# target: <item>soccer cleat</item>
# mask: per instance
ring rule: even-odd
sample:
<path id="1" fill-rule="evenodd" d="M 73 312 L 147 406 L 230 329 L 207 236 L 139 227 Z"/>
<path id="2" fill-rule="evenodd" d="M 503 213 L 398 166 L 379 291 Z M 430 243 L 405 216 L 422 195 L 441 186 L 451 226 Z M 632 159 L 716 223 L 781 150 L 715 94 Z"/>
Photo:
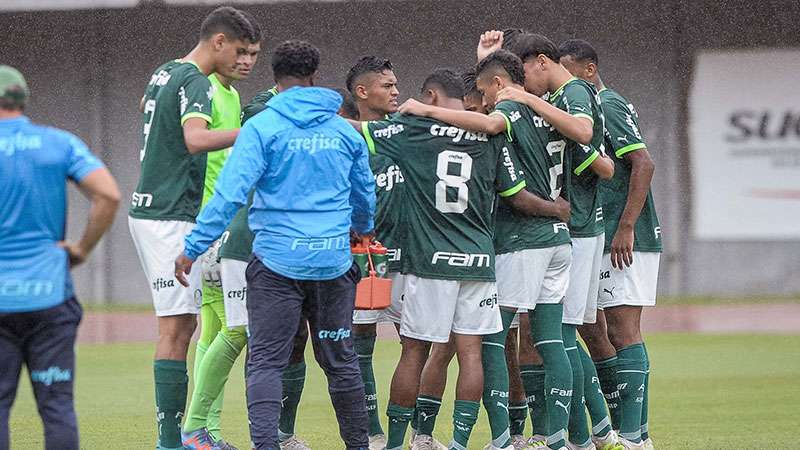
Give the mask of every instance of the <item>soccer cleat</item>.
<path id="1" fill-rule="evenodd" d="M 526 450 L 550 450 L 546 443 L 546 436 L 542 435 L 534 435 L 527 439 L 527 445 Z"/>
<path id="2" fill-rule="evenodd" d="M 491 442 L 485 446 L 483 450 L 515 450 L 514 446 L 510 445 L 502 448 L 494 446 Z"/>
<path id="3" fill-rule="evenodd" d="M 652 441 L 649 437 L 643 442 L 645 450 L 654 450 L 654 446 Z"/>
<path id="4" fill-rule="evenodd" d="M 202 428 L 188 433 L 181 432 L 182 444 L 185 450 L 223 450 L 213 441 L 206 428 Z"/>
<path id="5" fill-rule="evenodd" d="M 644 442 L 636 443 L 630 441 L 620 436 L 619 438 L 619 442 L 623 450 L 645 450 L 646 448 Z"/>
<path id="6" fill-rule="evenodd" d="M 369 436 L 369 447 L 368 445 L 369 450 L 384 450 L 386 447 L 386 436 L 383 434 L 377 434 L 375 435 Z"/>
<path id="7" fill-rule="evenodd" d="M 221 449 L 219 450 L 239 450 L 236 447 L 226 441 L 222 439 L 219 440 L 214 443 Z"/>
<path id="8" fill-rule="evenodd" d="M 567 444 L 567 448 L 570 450 L 597 450 L 597 449 L 594 443 L 590 442 L 587 446 L 579 446 L 575 444 L 568 441 Z"/>
<path id="9" fill-rule="evenodd" d="M 296 435 L 292 435 L 280 442 L 279 445 L 281 450 L 311 450 L 309 444 L 295 436 Z"/>
<path id="10" fill-rule="evenodd" d="M 511 438 L 511 444 L 515 450 L 524 450 L 528 448 L 528 440 L 522 435 L 513 435 Z"/>
<path id="11" fill-rule="evenodd" d="M 623 450 L 624 447 L 619 443 L 619 439 L 617 433 L 611 429 L 609 433 L 604 436 L 592 436 L 592 440 L 597 450 Z"/>
<path id="12" fill-rule="evenodd" d="M 415 436 L 414 440 L 411 445 L 411 450 L 436 450 L 440 447 L 435 446 L 433 437 L 428 435 L 419 435 L 419 434 Z"/>

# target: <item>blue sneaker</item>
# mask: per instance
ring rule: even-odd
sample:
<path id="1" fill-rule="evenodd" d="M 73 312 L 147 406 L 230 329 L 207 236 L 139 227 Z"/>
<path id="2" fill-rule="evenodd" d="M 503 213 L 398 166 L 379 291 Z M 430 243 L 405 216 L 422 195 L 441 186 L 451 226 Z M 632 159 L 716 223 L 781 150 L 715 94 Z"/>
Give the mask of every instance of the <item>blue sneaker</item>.
<path id="1" fill-rule="evenodd" d="M 215 442 L 215 444 L 222 450 L 239 450 L 239 449 L 222 439 L 221 439 Z"/>
<path id="2" fill-rule="evenodd" d="M 187 433 L 181 432 L 182 443 L 185 450 L 222 450 L 214 441 L 209 434 L 207 428 L 203 428 Z"/>

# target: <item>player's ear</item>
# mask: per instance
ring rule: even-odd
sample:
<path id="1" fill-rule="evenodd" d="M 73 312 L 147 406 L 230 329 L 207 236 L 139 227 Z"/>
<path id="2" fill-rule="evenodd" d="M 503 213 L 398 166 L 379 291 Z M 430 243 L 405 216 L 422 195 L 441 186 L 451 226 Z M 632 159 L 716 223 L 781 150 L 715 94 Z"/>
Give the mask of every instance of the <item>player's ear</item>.
<path id="1" fill-rule="evenodd" d="M 217 33 L 212 36 L 211 39 L 212 44 L 215 50 L 220 51 L 226 41 L 226 38 L 224 33 Z"/>
<path id="2" fill-rule="evenodd" d="M 438 105 L 438 93 L 436 90 L 432 89 L 427 89 L 425 93 L 425 97 L 429 98 L 430 100 L 429 104 L 434 105 Z"/>
<path id="3" fill-rule="evenodd" d="M 368 96 L 366 88 L 362 85 L 357 85 L 355 89 L 355 96 L 360 99 L 362 100 L 366 100 Z"/>
<path id="4" fill-rule="evenodd" d="M 589 77 L 591 77 L 596 73 L 597 67 L 595 63 L 591 62 L 587 64 L 586 68 L 586 72 Z"/>
<path id="5" fill-rule="evenodd" d="M 549 58 L 543 54 L 539 54 L 536 59 L 538 64 L 543 68 L 544 70 L 549 60 Z"/>

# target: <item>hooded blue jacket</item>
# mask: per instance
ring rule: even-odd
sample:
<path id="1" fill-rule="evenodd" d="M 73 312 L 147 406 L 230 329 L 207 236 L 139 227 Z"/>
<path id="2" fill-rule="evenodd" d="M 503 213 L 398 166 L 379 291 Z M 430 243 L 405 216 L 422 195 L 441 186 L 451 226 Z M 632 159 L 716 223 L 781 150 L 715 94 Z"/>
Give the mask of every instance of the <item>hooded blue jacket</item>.
<path id="1" fill-rule="evenodd" d="M 215 194 L 198 217 L 195 229 L 185 238 L 185 255 L 193 260 L 203 253 L 223 232 L 237 210 L 245 204 L 249 190 L 255 185 L 254 200 L 248 215 L 250 228 L 255 235 L 253 251 L 265 266 L 288 278 L 303 280 L 323 280 L 335 278 L 345 273 L 352 264 L 349 234 L 351 228 L 362 234 L 373 230 L 375 204 L 374 181 L 368 162 L 368 151 L 364 140 L 346 121 L 336 114 L 343 100 L 339 94 L 329 89 L 310 87 L 294 87 L 271 99 L 266 109 L 246 122 L 217 181 Z"/>

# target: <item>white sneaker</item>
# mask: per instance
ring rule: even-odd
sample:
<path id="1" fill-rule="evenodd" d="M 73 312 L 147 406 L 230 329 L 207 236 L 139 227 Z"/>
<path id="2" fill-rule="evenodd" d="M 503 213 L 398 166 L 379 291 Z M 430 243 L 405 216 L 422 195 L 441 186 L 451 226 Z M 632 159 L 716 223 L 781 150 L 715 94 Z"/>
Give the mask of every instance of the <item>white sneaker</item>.
<path id="1" fill-rule="evenodd" d="M 369 436 L 369 447 L 368 445 L 369 450 L 385 450 L 387 441 L 386 440 L 386 436 L 383 434 L 379 434 L 375 435 Z"/>
<path id="2" fill-rule="evenodd" d="M 522 435 L 513 435 L 511 438 L 511 444 L 515 450 L 526 450 L 528 447 L 528 440 Z"/>
<path id="3" fill-rule="evenodd" d="M 486 445 L 483 450 L 515 450 L 515 446 L 511 445 L 502 448 L 494 446 L 491 442 L 487 444 Z"/>
<path id="4" fill-rule="evenodd" d="M 304 441 L 293 434 L 292 436 L 280 442 L 279 446 L 281 450 L 311 450 L 309 444 Z"/>
<path id="5" fill-rule="evenodd" d="M 604 436 L 592 436 L 592 440 L 597 450 L 622 450 L 617 433 L 613 430 L 611 430 Z"/>
<path id="6" fill-rule="evenodd" d="M 645 450 L 654 450 L 654 446 L 651 438 L 648 437 L 643 443 L 644 445 Z"/>
<path id="7" fill-rule="evenodd" d="M 620 436 L 619 439 L 619 443 L 624 450 L 645 450 L 646 448 L 643 442 L 638 443 L 634 443 Z"/>
<path id="8" fill-rule="evenodd" d="M 432 436 L 426 435 L 419 435 L 418 433 L 415 437 L 411 445 L 411 450 L 435 450 L 438 448 L 434 446 L 434 440 Z"/>
<path id="9" fill-rule="evenodd" d="M 526 450 L 551 450 L 546 443 L 546 436 L 542 435 L 532 435 L 527 441 L 527 445 Z"/>
<path id="10" fill-rule="evenodd" d="M 593 442 L 588 442 L 590 443 L 586 446 L 579 446 L 571 442 L 567 441 L 567 448 L 570 450 L 598 450 Z"/>

